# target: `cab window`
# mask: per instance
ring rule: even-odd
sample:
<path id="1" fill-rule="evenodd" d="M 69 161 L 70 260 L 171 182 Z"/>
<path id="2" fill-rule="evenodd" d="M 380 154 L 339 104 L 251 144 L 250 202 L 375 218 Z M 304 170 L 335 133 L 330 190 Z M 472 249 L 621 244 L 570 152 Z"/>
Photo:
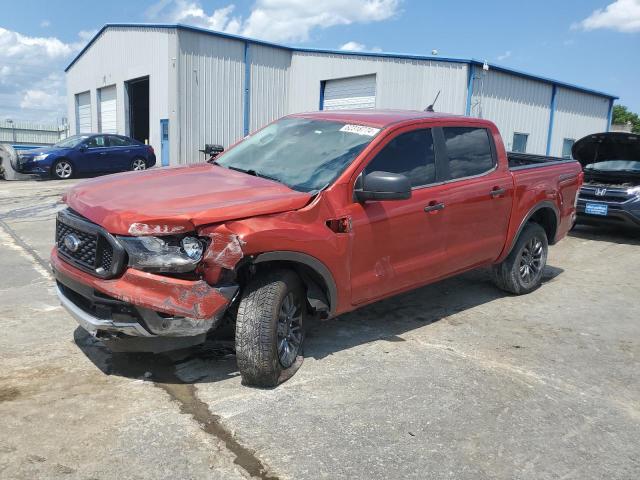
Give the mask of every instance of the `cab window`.
<path id="1" fill-rule="evenodd" d="M 435 182 L 436 177 L 435 156 L 434 147 L 431 129 L 422 129 L 401 134 L 390 141 L 365 168 L 365 175 L 375 171 L 379 171 L 406 175 L 414 188 Z"/>
<path id="2" fill-rule="evenodd" d="M 450 178 L 455 179 L 474 176 L 489 172 L 494 168 L 495 164 L 488 132 L 485 128 L 465 127 L 444 127 L 443 131 L 449 168 Z"/>

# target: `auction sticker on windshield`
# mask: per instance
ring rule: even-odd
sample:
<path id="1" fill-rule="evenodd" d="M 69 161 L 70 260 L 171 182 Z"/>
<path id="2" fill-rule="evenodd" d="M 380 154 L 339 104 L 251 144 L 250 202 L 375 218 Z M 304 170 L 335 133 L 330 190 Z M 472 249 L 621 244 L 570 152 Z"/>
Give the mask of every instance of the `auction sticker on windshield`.
<path id="1" fill-rule="evenodd" d="M 350 124 L 346 124 L 339 130 L 342 132 L 352 133 L 360 135 L 372 137 L 379 133 L 380 129 L 378 128 L 371 127 L 359 125 Z"/>

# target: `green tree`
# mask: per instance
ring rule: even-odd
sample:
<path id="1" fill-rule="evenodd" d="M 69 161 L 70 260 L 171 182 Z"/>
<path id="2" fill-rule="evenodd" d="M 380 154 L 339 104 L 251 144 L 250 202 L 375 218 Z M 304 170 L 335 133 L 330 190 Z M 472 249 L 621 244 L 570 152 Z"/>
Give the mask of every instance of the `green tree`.
<path id="1" fill-rule="evenodd" d="M 625 124 L 629 121 L 632 125 L 632 129 L 633 133 L 640 133 L 640 116 L 635 113 L 630 111 L 626 106 L 622 105 L 614 105 L 613 111 L 612 122 L 615 124 Z"/>

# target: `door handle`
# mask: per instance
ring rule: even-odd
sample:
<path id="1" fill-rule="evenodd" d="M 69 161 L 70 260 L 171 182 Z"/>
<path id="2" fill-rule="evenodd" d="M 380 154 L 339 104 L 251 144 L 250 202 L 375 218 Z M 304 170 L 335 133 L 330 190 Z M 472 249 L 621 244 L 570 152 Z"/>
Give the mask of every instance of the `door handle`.
<path id="1" fill-rule="evenodd" d="M 106 152 L 100 152 L 100 155 L 105 155 L 108 153 Z"/>
<path id="2" fill-rule="evenodd" d="M 496 197 L 502 195 L 503 195 L 506 193 L 506 189 L 497 187 L 495 187 L 490 191 L 490 195 L 495 198 Z"/>
<path id="3" fill-rule="evenodd" d="M 428 213 L 442 210 L 445 208 L 445 204 L 442 202 L 437 203 L 435 202 L 430 202 L 430 204 L 424 208 L 424 211 Z"/>

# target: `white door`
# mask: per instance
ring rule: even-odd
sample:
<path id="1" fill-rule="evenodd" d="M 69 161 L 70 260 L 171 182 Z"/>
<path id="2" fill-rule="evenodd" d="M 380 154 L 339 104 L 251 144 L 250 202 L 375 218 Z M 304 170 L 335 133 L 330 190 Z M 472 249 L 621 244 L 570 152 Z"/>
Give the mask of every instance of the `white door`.
<path id="1" fill-rule="evenodd" d="M 102 133 L 108 133 L 117 134 L 116 99 L 116 87 L 114 84 L 113 86 L 105 87 L 99 90 L 99 96 L 100 100 L 99 107 L 100 111 L 99 120 L 99 131 Z"/>
<path id="2" fill-rule="evenodd" d="M 90 92 L 85 92 L 76 95 L 76 133 L 91 133 L 92 129 L 91 122 L 91 103 Z"/>
<path id="3" fill-rule="evenodd" d="M 374 109 L 376 105 L 376 75 L 362 76 L 330 80 L 326 81 L 324 90 L 323 107 L 324 110 L 354 109 Z"/>

